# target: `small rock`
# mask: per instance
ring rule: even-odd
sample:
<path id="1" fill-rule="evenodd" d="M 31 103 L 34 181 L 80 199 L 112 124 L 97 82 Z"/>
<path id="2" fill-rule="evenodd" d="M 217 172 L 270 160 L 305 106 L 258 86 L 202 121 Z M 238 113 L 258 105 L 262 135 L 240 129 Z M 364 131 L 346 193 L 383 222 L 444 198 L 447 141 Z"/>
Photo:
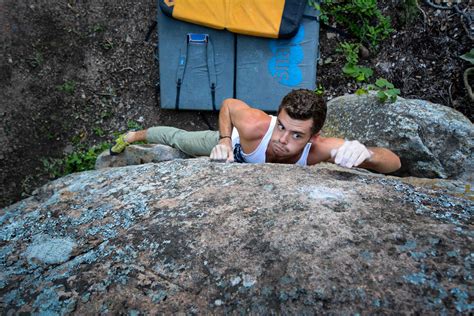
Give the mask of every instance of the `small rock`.
<path id="1" fill-rule="evenodd" d="M 330 57 L 329 57 L 324 60 L 324 64 L 329 64 L 333 62 L 333 59 Z"/>
<path id="2" fill-rule="evenodd" d="M 64 148 L 63 152 L 66 154 L 69 154 L 73 152 L 74 150 L 74 146 L 70 144 L 69 144 Z"/>
<path id="3" fill-rule="evenodd" d="M 119 167 L 129 165 L 135 165 L 153 162 L 159 162 L 177 159 L 184 159 L 190 157 L 179 150 L 168 146 L 155 144 L 148 144 L 144 145 L 131 145 L 127 147 L 123 153 L 112 157 L 108 149 L 98 156 L 95 165 L 95 169 L 100 169 L 112 167 Z"/>
<path id="4" fill-rule="evenodd" d="M 365 46 L 361 45 L 359 47 L 359 54 L 360 58 L 365 59 L 366 59 L 370 56 L 370 52 Z"/>
<path id="5" fill-rule="evenodd" d="M 376 65 L 381 71 L 385 73 L 389 73 L 391 68 L 391 63 L 387 62 L 381 62 Z"/>

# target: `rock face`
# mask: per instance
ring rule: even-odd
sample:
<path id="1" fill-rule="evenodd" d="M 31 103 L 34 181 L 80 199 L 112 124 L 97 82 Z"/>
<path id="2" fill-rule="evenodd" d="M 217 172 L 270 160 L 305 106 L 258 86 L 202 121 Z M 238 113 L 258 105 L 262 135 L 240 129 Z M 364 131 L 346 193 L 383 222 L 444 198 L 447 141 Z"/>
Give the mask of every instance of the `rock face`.
<path id="1" fill-rule="evenodd" d="M 261 165 L 212 163 L 205 159 L 187 159 L 72 174 L 45 185 L 31 197 L 2 210 L 0 220 L 0 276 L 1 310 L 5 313 L 23 312 L 68 314 L 171 314 L 179 312 L 192 314 L 227 313 L 265 314 L 278 313 L 305 314 L 322 313 L 355 314 L 417 313 L 421 314 L 473 312 L 473 202 L 423 188 L 417 188 L 394 179 L 356 171 L 349 171 L 325 164 L 309 167 L 267 164 Z"/>
<path id="2" fill-rule="evenodd" d="M 101 169 L 111 167 L 120 167 L 130 165 L 135 165 L 154 162 L 154 163 L 176 159 L 180 159 L 189 158 L 189 156 L 177 149 L 168 146 L 157 144 L 144 144 L 142 145 L 131 145 L 126 148 L 124 152 L 119 155 L 111 156 L 108 150 L 100 154 L 97 158 L 95 166 L 95 169 Z"/>
<path id="3" fill-rule="evenodd" d="M 328 101 L 328 111 L 327 120 L 323 132 L 327 135 L 357 139 L 369 146 L 380 146 L 389 148 L 400 156 L 402 163 L 402 168 L 395 174 L 429 178 L 449 178 L 466 180 L 474 182 L 474 126 L 466 117 L 451 108 L 421 100 L 411 100 L 398 98 L 396 102 L 381 104 L 374 95 L 347 95 Z"/>

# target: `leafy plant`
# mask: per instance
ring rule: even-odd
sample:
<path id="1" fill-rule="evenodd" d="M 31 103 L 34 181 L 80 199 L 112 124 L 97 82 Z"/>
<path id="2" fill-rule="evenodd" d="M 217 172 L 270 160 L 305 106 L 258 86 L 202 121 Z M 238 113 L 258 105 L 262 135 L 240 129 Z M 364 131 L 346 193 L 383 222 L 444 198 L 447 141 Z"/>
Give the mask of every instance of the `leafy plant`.
<path id="1" fill-rule="evenodd" d="M 66 81 L 61 85 L 57 86 L 57 88 L 58 90 L 69 94 L 73 94 L 75 90 L 75 85 L 76 85 L 75 81 Z"/>
<path id="2" fill-rule="evenodd" d="M 356 91 L 356 94 L 360 95 L 368 92 L 368 90 L 373 90 L 377 91 L 377 95 L 378 99 L 382 102 L 387 102 L 385 101 L 390 100 L 390 102 L 394 102 L 397 98 L 400 93 L 400 90 L 395 88 L 393 84 L 387 80 L 383 78 L 378 78 L 375 83 L 375 85 L 373 84 L 369 84 L 366 89 L 360 89 Z"/>
<path id="3" fill-rule="evenodd" d="M 474 64 L 474 48 L 472 48 L 469 52 L 460 56 L 460 58 L 461 58 L 471 63 L 472 64 Z"/>
<path id="4" fill-rule="evenodd" d="M 336 50 L 338 52 L 339 52 L 343 53 L 345 57 L 348 64 L 355 65 L 358 63 L 359 59 L 358 55 L 359 53 L 359 49 L 360 45 L 347 42 L 342 42 Z"/>
<path id="5" fill-rule="evenodd" d="M 71 141 L 74 146 L 79 146 L 86 137 L 86 135 L 84 131 L 82 131 L 72 137 Z"/>
<path id="6" fill-rule="evenodd" d="M 54 159 L 50 158 L 46 159 L 42 159 L 43 166 L 43 170 L 49 174 L 50 178 L 56 178 L 75 172 L 90 170 L 94 169 L 96 159 L 99 154 L 108 148 L 109 148 L 109 144 L 104 142 L 100 144 L 93 146 L 89 148 L 79 148 L 75 151 L 69 154 L 65 157 L 61 159 Z"/>
<path id="7" fill-rule="evenodd" d="M 99 24 L 95 24 L 92 29 L 93 32 L 98 33 L 103 32 L 105 31 L 105 27 L 103 25 Z"/>
<path id="8" fill-rule="evenodd" d="M 112 132 L 112 135 L 114 139 L 118 138 L 122 133 L 123 132 L 118 131 L 114 131 L 116 132 Z"/>
<path id="9" fill-rule="evenodd" d="M 44 62 L 44 59 L 41 53 L 39 52 L 35 52 L 35 55 L 31 58 L 27 59 L 28 63 L 32 68 L 36 68 L 42 66 Z"/>
<path id="10" fill-rule="evenodd" d="M 402 11 L 403 11 L 401 16 L 402 18 L 402 22 L 406 25 L 408 25 L 412 23 L 415 19 L 419 13 L 418 0 L 403 0 L 401 1 Z"/>
<path id="11" fill-rule="evenodd" d="M 99 127 L 95 127 L 94 129 L 93 127 L 94 134 L 100 137 L 102 137 L 106 134 L 105 133 L 103 129 Z"/>
<path id="12" fill-rule="evenodd" d="M 320 1 L 314 0 L 308 0 L 308 4 L 320 12 L 320 14 L 319 18 L 322 23 L 327 24 L 329 23 L 329 17 L 326 12 L 326 11 L 321 8 Z M 332 3 L 333 0 L 327 0 L 323 2 L 326 4 Z"/>
<path id="13" fill-rule="evenodd" d="M 322 0 L 322 4 L 318 5 L 318 1 L 310 0 L 307 2 L 313 7 L 321 11 L 321 21 L 326 24 L 336 23 L 347 30 L 353 35 L 357 37 L 360 42 L 370 44 L 373 48 L 377 47 L 380 42 L 388 37 L 393 30 L 391 26 L 390 18 L 383 15 L 381 11 L 378 9 L 376 0 L 354 0 L 336 3 L 332 0 Z"/>
<path id="14" fill-rule="evenodd" d="M 381 16 L 379 18 L 379 24 L 374 26 L 369 25 L 365 25 L 361 33 L 361 37 L 363 41 L 367 42 L 373 47 L 377 47 L 380 42 L 388 37 L 393 30 L 391 27 L 390 18 Z"/>
<path id="15" fill-rule="evenodd" d="M 373 70 L 367 67 L 365 67 L 358 65 L 346 64 L 342 69 L 345 74 L 355 79 L 357 82 L 361 82 L 366 81 L 373 75 Z"/>
<path id="16" fill-rule="evenodd" d="M 21 182 L 21 191 L 22 189 L 21 196 L 22 198 L 26 198 L 30 196 L 31 196 L 31 194 L 36 188 L 36 184 L 38 181 L 38 175 L 27 175 Z"/>
<path id="17" fill-rule="evenodd" d="M 80 151 L 74 152 L 70 154 L 65 158 L 64 163 L 64 173 L 67 174 L 80 171 L 90 170 L 94 168 L 95 162 L 98 155 L 109 146 L 104 147 L 98 146 L 94 146 L 85 151 Z"/>
<path id="18" fill-rule="evenodd" d="M 60 159 L 46 158 L 42 158 L 41 161 L 43 165 L 43 171 L 52 179 L 57 178 L 63 175 L 62 171 L 64 162 Z"/>
<path id="19" fill-rule="evenodd" d="M 144 129 L 142 125 L 135 121 L 131 120 L 130 120 L 128 121 L 127 122 L 127 126 L 129 130 L 140 130 Z"/>
<path id="20" fill-rule="evenodd" d="M 46 136 L 48 140 L 52 140 L 56 137 L 55 136 L 54 134 L 50 132 L 46 132 L 45 135 Z"/>
<path id="21" fill-rule="evenodd" d="M 360 88 L 356 90 L 355 93 L 355 94 L 360 96 L 361 95 L 367 94 L 368 92 L 367 88 Z"/>
<path id="22" fill-rule="evenodd" d="M 318 84 L 317 88 L 314 90 L 315 94 L 320 95 L 320 96 L 324 95 L 324 91 L 325 91 L 323 86 L 320 84 Z"/>
<path id="23" fill-rule="evenodd" d="M 358 54 L 359 52 L 360 44 L 355 44 L 347 42 L 342 42 L 336 50 L 336 51 L 341 52 L 344 54 L 347 62 L 342 69 L 345 74 L 350 77 L 354 78 L 357 82 L 361 82 L 366 81 L 373 75 L 372 69 L 357 64 L 359 60 Z"/>
<path id="24" fill-rule="evenodd" d="M 111 117 L 112 115 L 112 113 L 111 112 L 106 110 L 106 111 L 101 112 L 100 117 L 103 119 L 107 119 Z"/>
<path id="25" fill-rule="evenodd" d="M 106 39 L 101 45 L 104 50 L 109 50 L 113 48 L 114 46 L 114 45 L 111 39 Z"/>

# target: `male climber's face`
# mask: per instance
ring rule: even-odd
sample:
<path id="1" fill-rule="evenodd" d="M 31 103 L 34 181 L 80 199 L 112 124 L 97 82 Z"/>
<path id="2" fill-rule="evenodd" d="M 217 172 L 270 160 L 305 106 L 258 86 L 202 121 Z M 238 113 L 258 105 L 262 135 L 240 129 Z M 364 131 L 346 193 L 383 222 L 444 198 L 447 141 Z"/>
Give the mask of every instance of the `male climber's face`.
<path id="1" fill-rule="evenodd" d="M 303 120 L 292 119 L 287 113 L 285 109 L 282 109 L 278 115 L 276 125 L 273 131 L 270 144 L 271 144 L 271 149 L 275 155 L 275 156 L 283 158 L 289 158 L 300 154 L 313 135 L 311 134 L 311 130 L 313 123 L 313 119 Z"/>

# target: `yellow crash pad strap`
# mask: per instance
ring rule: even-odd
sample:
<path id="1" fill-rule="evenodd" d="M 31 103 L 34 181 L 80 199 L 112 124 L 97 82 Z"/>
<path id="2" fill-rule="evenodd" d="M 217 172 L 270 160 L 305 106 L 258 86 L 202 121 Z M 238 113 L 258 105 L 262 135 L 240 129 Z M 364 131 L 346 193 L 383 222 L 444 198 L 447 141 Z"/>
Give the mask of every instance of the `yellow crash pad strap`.
<path id="1" fill-rule="evenodd" d="M 225 29 L 237 33 L 271 38 L 290 37 L 294 35 L 298 28 L 307 0 L 194 0 L 160 0 L 160 6 L 164 13 L 177 19 L 217 29 Z"/>

